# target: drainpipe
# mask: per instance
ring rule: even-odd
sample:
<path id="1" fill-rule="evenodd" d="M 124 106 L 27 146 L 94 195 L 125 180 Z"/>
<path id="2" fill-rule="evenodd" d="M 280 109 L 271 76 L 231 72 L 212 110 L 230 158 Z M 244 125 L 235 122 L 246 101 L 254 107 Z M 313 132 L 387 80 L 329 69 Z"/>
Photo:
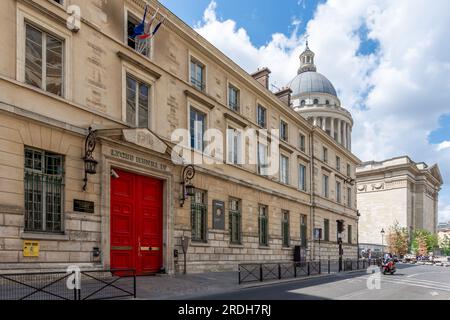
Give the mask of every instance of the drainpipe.
<path id="1" fill-rule="evenodd" d="M 314 129 L 315 131 L 314 127 L 312 133 L 311 131 L 310 140 L 310 154 L 311 158 L 310 173 L 310 201 L 311 205 L 310 207 L 311 227 L 310 232 L 312 248 L 310 248 L 310 260 L 314 260 L 311 258 L 313 257 L 315 261 L 315 244 L 314 239 L 315 217 L 315 190 L 314 167 Z"/>

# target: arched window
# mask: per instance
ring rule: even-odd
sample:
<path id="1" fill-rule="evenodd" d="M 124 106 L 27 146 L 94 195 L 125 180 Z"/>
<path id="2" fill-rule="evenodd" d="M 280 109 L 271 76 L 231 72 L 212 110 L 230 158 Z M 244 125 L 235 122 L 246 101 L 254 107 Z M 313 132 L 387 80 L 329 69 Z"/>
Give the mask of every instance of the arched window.
<path id="1" fill-rule="evenodd" d="M 326 100 L 326 105 L 329 105 L 330 104 L 329 100 Z"/>
<path id="2" fill-rule="evenodd" d="M 314 99 L 313 103 L 314 105 L 318 105 L 319 104 L 319 100 L 318 99 Z"/>
<path id="3" fill-rule="evenodd" d="M 304 99 L 303 101 L 302 99 L 301 104 L 302 107 L 306 105 L 306 101 Z"/>

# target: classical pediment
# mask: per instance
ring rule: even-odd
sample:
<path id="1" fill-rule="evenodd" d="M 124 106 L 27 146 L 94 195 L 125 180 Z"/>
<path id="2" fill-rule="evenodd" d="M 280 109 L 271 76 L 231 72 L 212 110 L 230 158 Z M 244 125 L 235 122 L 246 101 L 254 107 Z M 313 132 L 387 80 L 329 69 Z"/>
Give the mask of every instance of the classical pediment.
<path id="1" fill-rule="evenodd" d="M 435 178 L 442 184 L 444 184 L 443 179 L 438 166 L 437 163 L 430 168 L 429 169 L 430 174 Z"/>

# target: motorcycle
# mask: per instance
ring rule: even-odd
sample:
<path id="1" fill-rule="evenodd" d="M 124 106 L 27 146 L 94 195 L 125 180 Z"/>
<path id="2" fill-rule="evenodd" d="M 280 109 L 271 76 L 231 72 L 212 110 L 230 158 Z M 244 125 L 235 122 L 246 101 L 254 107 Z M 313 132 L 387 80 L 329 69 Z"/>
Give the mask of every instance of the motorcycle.
<path id="1" fill-rule="evenodd" d="M 386 261 L 383 262 L 382 267 L 382 271 L 385 276 L 388 272 L 389 273 L 392 275 L 396 272 L 396 268 L 395 263 L 391 258 L 390 260 Z"/>

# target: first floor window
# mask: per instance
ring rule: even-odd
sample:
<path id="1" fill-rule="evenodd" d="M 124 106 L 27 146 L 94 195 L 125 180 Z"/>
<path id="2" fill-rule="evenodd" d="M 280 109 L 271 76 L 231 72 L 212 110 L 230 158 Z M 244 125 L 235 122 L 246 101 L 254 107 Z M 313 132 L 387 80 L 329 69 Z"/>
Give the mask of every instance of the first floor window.
<path id="1" fill-rule="evenodd" d="M 239 107 L 240 93 L 238 89 L 232 85 L 230 83 L 228 90 L 228 102 L 230 109 L 236 112 L 239 112 Z"/>
<path id="2" fill-rule="evenodd" d="M 149 100 L 150 86 L 136 79 L 129 75 L 128 74 L 126 80 L 127 84 L 126 93 L 127 104 L 126 109 L 126 119 L 127 123 L 134 127 L 141 128 L 149 128 Z"/>
<path id="3" fill-rule="evenodd" d="M 290 229 L 289 212 L 287 211 L 282 211 L 282 231 L 283 247 L 289 247 L 290 245 Z"/>
<path id="4" fill-rule="evenodd" d="M 268 246 L 268 207 L 260 204 L 259 209 L 259 244 L 264 246 Z"/>
<path id="5" fill-rule="evenodd" d="M 207 207 L 206 192 L 198 190 L 197 189 L 193 198 L 192 197 L 191 210 L 191 214 L 192 236 L 192 241 L 199 242 L 207 242 Z"/>
<path id="6" fill-rule="evenodd" d="M 304 152 L 306 151 L 306 139 L 305 135 L 301 134 L 300 133 L 299 140 L 299 146 L 301 151 Z"/>
<path id="7" fill-rule="evenodd" d="M 353 189 L 349 188 L 347 190 L 347 205 L 350 209 L 352 206 L 352 190 Z"/>
<path id="8" fill-rule="evenodd" d="M 267 127 L 267 111 L 263 106 L 259 105 L 257 107 L 257 123 L 260 127 L 265 128 Z"/>
<path id="9" fill-rule="evenodd" d="M 58 233 L 63 232 L 63 210 L 64 178 L 63 174 L 64 158 L 62 155 L 55 154 L 40 150 L 25 148 L 25 175 L 24 179 L 25 193 L 25 231 L 37 232 Z"/>
<path id="10" fill-rule="evenodd" d="M 307 216 L 305 215 L 301 215 L 300 218 L 300 232 L 301 246 L 305 248 L 307 247 Z"/>
<path id="11" fill-rule="evenodd" d="M 329 227 L 330 227 L 329 219 L 324 219 L 324 241 L 329 241 L 330 237 L 330 231 Z"/>
<path id="12" fill-rule="evenodd" d="M 260 143 L 258 143 L 258 174 L 267 176 L 266 175 L 268 174 L 268 146 L 264 144 Z"/>
<path id="13" fill-rule="evenodd" d="M 352 226 L 350 225 L 348 225 L 348 243 L 351 244 L 352 242 Z"/>
<path id="14" fill-rule="evenodd" d="M 191 144 L 191 148 L 203 152 L 204 148 L 204 135 L 206 128 L 206 115 L 203 113 L 192 107 L 191 106 L 190 113 L 190 128 Z"/>
<path id="15" fill-rule="evenodd" d="M 289 133 L 288 128 L 288 124 L 286 122 L 282 121 L 280 123 L 280 139 L 287 142 L 288 140 Z"/>
<path id="16" fill-rule="evenodd" d="M 330 197 L 329 196 L 329 177 L 327 175 L 323 175 L 322 183 L 323 195 L 326 198 Z"/>
<path id="17" fill-rule="evenodd" d="M 150 39 L 148 38 L 144 40 L 141 40 L 137 37 L 133 37 L 135 27 L 141 23 L 140 19 L 139 19 L 135 17 L 129 12 L 128 11 L 127 26 L 127 42 L 128 46 L 144 56 L 149 57 L 150 55 Z"/>
<path id="18" fill-rule="evenodd" d="M 230 242 L 233 244 L 241 244 L 241 209 L 240 200 L 236 199 L 230 199 L 229 204 L 229 212 L 230 234 Z"/>
<path id="19" fill-rule="evenodd" d="M 280 179 L 281 183 L 288 184 L 289 182 L 289 158 L 285 156 L 282 155 L 281 157 L 280 166 Z"/>
<path id="20" fill-rule="evenodd" d="M 299 166 L 299 189 L 303 191 L 306 191 L 306 166 L 305 166 L 301 164 Z"/>
<path id="21" fill-rule="evenodd" d="M 242 134 L 240 130 L 229 128 L 227 132 L 227 139 L 228 159 L 228 163 L 237 165 L 243 163 L 242 154 Z"/>
<path id="22" fill-rule="evenodd" d="M 341 203 L 341 183 L 337 181 L 336 182 L 336 201 L 339 203 Z"/>
<path id="23" fill-rule="evenodd" d="M 63 64 L 64 42 L 51 34 L 44 32 L 26 23 L 25 58 L 25 82 L 48 92 L 61 96 L 63 95 Z"/>

